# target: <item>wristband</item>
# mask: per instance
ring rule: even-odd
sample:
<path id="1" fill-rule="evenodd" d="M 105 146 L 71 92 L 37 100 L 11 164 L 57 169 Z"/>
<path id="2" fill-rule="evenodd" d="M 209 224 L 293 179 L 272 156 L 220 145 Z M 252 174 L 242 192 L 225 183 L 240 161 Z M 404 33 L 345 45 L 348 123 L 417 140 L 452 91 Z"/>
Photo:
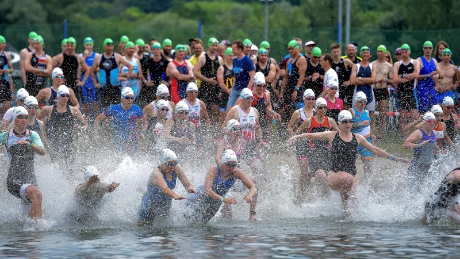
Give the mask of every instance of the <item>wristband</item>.
<path id="1" fill-rule="evenodd" d="M 396 159 L 396 157 L 394 156 L 392 156 L 391 160 L 395 161 Z"/>
<path id="2" fill-rule="evenodd" d="M 148 81 L 144 79 L 143 82 L 146 83 Z"/>
<path id="3" fill-rule="evenodd" d="M 361 122 L 358 122 L 357 126 L 360 127 Z"/>
<path id="4" fill-rule="evenodd" d="M 311 80 L 312 80 L 312 76 L 308 76 L 308 79 Z"/>
<path id="5" fill-rule="evenodd" d="M 142 130 L 140 133 L 145 135 L 145 131 Z"/>
<path id="6" fill-rule="evenodd" d="M 389 78 L 386 78 L 386 82 L 387 84 L 389 80 L 387 79 Z"/>
<path id="7" fill-rule="evenodd" d="M 299 87 L 297 86 L 295 86 L 295 90 L 298 91 L 299 89 Z"/>
<path id="8" fill-rule="evenodd" d="M 45 69 L 43 67 L 41 72 L 44 73 Z"/>
<path id="9" fill-rule="evenodd" d="M 222 203 L 223 202 L 225 198 L 225 195 L 222 195 L 221 198 Z"/>
<path id="10" fill-rule="evenodd" d="M 34 147 L 34 143 L 32 141 L 29 146 L 31 147 L 29 148 L 33 148 Z"/>
<path id="11" fill-rule="evenodd" d="M 421 144 L 419 143 L 416 145 L 419 147 L 421 147 Z"/>

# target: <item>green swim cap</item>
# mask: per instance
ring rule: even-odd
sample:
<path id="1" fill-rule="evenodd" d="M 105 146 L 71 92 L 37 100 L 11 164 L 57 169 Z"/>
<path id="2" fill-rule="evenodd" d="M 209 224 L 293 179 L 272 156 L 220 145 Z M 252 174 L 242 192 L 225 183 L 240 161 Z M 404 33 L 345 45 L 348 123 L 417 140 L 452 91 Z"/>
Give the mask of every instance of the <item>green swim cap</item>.
<path id="1" fill-rule="evenodd" d="M 140 38 L 136 40 L 135 44 L 139 46 L 144 46 L 145 45 L 145 41 L 144 43 L 143 39 Z"/>
<path id="2" fill-rule="evenodd" d="M 410 48 L 408 44 L 404 44 L 400 47 L 402 51 L 403 50 L 406 50 L 410 52 Z"/>
<path id="3" fill-rule="evenodd" d="M 156 48 L 161 49 L 161 44 L 158 42 L 154 42 L 151 47 L 154 49 Z"/>
<path id="4" fill-rule="evenodd" d="M 322 53 L 320 48 L 318 47 L 314 47 L 312 50 L 312 56 L 317 57 L 321 57 L 321 53 Z"/>
<path id="5" fill-rule="evenodd" d="M 44 45 L 44 40 L 42 36 L 40 35 L 38 35 L 37 38 L 35 38 L 40 44 Z"/>
<path id="6" fill-rule="evenodd" d="M 231 47 L 228 47 L 225 52 L 225 56 L 233 55 L 233 52 Z"/>
<path id="7" fill-rule="evenodd" d="M 288 44 L 288 49 L 290 47 L 297 48 L 298 50 L 299 47 L 297 41 L 293 40 L 291 40 Z"/>
<path id="8" fill-rule="evenodd" d="M 248 46 L 248 45 L 252 45 L 252 43 L 250 39 L 246 39 L 243 41 L 243 45 Z"/>
<path id="9" fill-rule="evenodd" d="M 124 36 L 121 36 L 120 41 L 120 43 L 126 43 L 130 40 L 129 39 L 126 35 L 122 35 Z"/>
<path id="10" fill-rule="evenodd" d="M 0 44 L 7 42 L 6 41 L 6 40 L 1 34 L 0 36 Z"/>
<path id="11" fill-rule="evenodd" d="M 386 46 L 382 45 L 379 45 L 377 49 L 377 51 L 387 52 Z"/>
<path id="12" fill-rule="evenodd" d="M 209 47 L 214 44 L 218 44 L 219 43 L 217 39 L 213 37 L 211 37 L 208 41 L 208 47 Z"/>
<path id="13" fill-rule="evenodd" d="M 135 47 L 134 43 L 132 41 L 128 41 L 125 46 L 125 48 Z"/>
<path id="14" fill-rule="evenodd" d="M 175 52 L 183 51 L 186 52 L 187 50 L 185 46 L 181 44 L 177 44 L 179 45 L 176 45 L 175 50 Z"/>
<path id="15" fill-rule="evenodd" d="M 260 48 L 258 52 L 259 55 L 268 55 L 268 51 L 264 48 Z"/>
<path id="16" fill-rule="evenodd" d="M 270 46 L 269 42 L 265 41 L 263 41 L 261 42 L 259 47 L 262 48 L 268 48 L 266 47 L 270 48 Z"/>
<path id="17" fill-rule="evenodd" d="M 32 31 L 28 34 L 28 39 L 36 38 L 38 35 L 36 32 Z"/>
<path id="18" fill-rule="evenodd" d="M 370 53 L 371 53 L 371 49 L 370 48 L 366 46 L 362 46 L 360 50 L 360 56 L 363 52 L 368 51 Z"/>
<path id="19" fill-rule="evenodd" d="M 67 45 L 67 38 L 64 38 L 61 42 L 61 47 L 65 45 Z"/>
<path id="20" fill-rule="evenodd" d="M 426 47 L 433 47 L 433 45 L 431 41 L 426 41 L 423 45 L 424 49 Z"/>
<path id="21" fill-rule="evenodd" d="M 90 44 L 93 45 L 93 39 L 89 37 L 86 37 L 84 40 L 84 45 Z"/>
<path id="22" fill-rule="evenodd" d="M 103 43 L 103 47 L 104 47 L 108 44 L 112 44 L 113 46 L 113 40 L 109 38 L 106 38 Z"/>
<path id="23" fill-rule="evenodd" d="M 449 48 L 445 48 L 442 52 L 443 57 L 445 55 L 452 55 L 452 53 L 450 49 Z"/>
<path id="24" fill-rule="evenodd" d="M 162 44 L 162 47 L 169 46 L 173 47 L 172 46 L 172 41 L 169 39 L 165 39 Z"/>
<path id="25" fill-rule="evenodd" d="M 67 42 L 68 44 L 71 43 L 75 46 L 76 46 L 76 41 L 74 37 L 69 37 L 68 39 L 67 37 Z"/>

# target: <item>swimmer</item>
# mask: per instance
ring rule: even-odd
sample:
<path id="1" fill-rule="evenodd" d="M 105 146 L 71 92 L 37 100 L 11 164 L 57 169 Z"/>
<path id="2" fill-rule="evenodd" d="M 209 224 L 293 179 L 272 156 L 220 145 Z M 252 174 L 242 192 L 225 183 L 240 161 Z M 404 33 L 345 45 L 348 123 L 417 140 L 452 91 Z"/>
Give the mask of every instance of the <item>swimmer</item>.
<path id="1" fill-rule="evenodd" d="M 163 127 L 172 112 L 170 106 L 167 101 L 163 100 L 159 100 L 155 102 L 155 114 L 153 117 L 147 118 L 148 122 L 143 124 L 143 129 L 141 133 L 142 134 L 146 135 L 149 141 L 149 145 L 148 146 L 151 152 L 158 151 L 158 152 L 165 148 L 165 143 L 162 137 Z"/>
<path id="2" fill-rule="evenodd" d="M 53 69 L 51 79 L 52 77 L 52 85 L 49 87 L 41 89 L 36 96 L 38 102 L 42 104 L 45 103 L 49 106 L 57 104 L 58 99 L 58 90 L 59 86 L 64 85 L 65 80 L 63 72 L 60 68 L 57 67 Z M 81 108 L 73 90 L 69 89 L 70 96 L 69 101 L 71 105 L 77 108 Z"/>
<path id="3" fill-rule="evenodd" d="M 16 107 L 11 107 L 4 113 L 1 124 L 0 129 L 2 132 L 7 130 L 8 125 L 12 122 L 13 122 L 13 111 L 14 111 Z M 17 106 L 24 106 L 24 102 L 25 100 L 29 95 L 29 94 L 25 88 L 22 88 L 17 91 L 16 98 Z"/>
<path id="4" fill-rule="evenodd" d="M 436 84 L 435 89 L 437 93 L 436 102 L 438 104 L 442 103 L 442 100 L 447 96 L 454 98 L 454 90 L 458 86 L 454 82 L 454 77 L 457 77 L 458 68 L 454 65 L 449 63 L 450 58 L 452 54 L 449 48 L 445 48 L 442 52 L 442 60 L 437 66 L 437 72 L 440 74 L 437 76 L 433 76 Z"/>

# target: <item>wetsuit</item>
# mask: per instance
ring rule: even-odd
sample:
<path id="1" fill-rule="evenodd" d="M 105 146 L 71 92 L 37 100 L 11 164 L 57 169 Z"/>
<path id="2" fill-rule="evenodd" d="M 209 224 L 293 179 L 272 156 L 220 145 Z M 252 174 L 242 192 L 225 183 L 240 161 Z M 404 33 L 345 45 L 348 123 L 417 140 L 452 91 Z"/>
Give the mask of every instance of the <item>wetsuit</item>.
<path id="1" fill-rule="evenodd" d="M 221 200 L 210 197 L 204 190 L 204 186 L 199 186 L 196 194 L 192 194 L 187 198 L 186 205 L 188 207 L 193 211 L 193 214 L 189 215 L 189 220 L 200 222 L 206 222 L 210 220 L 217 212 L 222 204 Z M 223 180 L 221 176 L 220 165 L 217 165 L 217 175 L 213 182 L 211 189 L 217 194 L 222 196 L 226 194 L 236 181 L 232 173 L 227 180 Z"/>
<path id="2" fill-rule="evenodd" d="M 414 149 L 414 157 L 412 160 L 408 169 L 408 184 L 413 188 L 415 187 L 416 190 L 419 190 L 420 186 L 424 181 L 427 175 L 432 163 L 435 154 L 436 142 L 436 137 L 434 131 L 432 131 L 429 137 L 423 130 L 419 129 L 422 135 L 422 138 L 419 143 L 421 143 L 427 140 L 430 141 L 423 146 Z"/>
<path id="3" fill-rule="evenodd" d="M 0 103 L 6 101 L 10 101 L 11 99 L 11 91 L 9 79 L 9 75 L 5 73 L 1 73 L 0 76 Z M 0 69 L 8 69 L 8 59 L 4 51 L 3 50 L 0 54 Z"/>
<path id="4" fill-rule="evenodd" d="M 339 87 L 340 91 L 339 94 L 339 98 L 343 100 L 343 102 L 349 106 L 351 106 L 354 92 L 354 87 L 350 86 L 343 86 L 343 83 L 350 80 L 350 74 L 351 68 L 346 68 L 343 58 L 341 58 L 339 62 L 339 63 L 332 62 L 331 67 L 334 71 L 335 70 L 338 76 L 339 82 Z"/>
<path id="5" fill-rule="evenodd" d="M 436 102 L 436 98 L 435 83 L 432 77 L 425 77 L 425 78 L 417 81 L 417 85 L 416 90 L 417 88 L 418 109 L 420 113 L 424 113 L 428 111 Z M 420 58 L 422 62 L 422 67 L 420 71 L 420 76 L 427 75 L 431 73 L 432 71 L 436 71 L 436 64 L 433 58 L 428 62 L 423 55 Z"/>
<path id="6" fill-rule="evenodd" d="M 416 80 L 414 78 L 414 80 L 407 82 L 402 83 L 398 83 L 398 97 L 400 105 L 401 110 L 412 110 L 417 108 L 416 105 L 413 89 L 414 89 Z M 408 64 L 404 64 L 401 60 L 400 62 L 400 66 L 398 70 L 398 75 L 402 76 L 400 77 L 405 77 L 406 74 L 409 74 L 414 72 L 414 68 L 413 60 L 411 59 Z"/>
<path id="7" fill-rule="evenodd" d="M 157 62 L 151 58 L 147 59 L 142 65 L 142 69 L 146 79 L 150 78 L 154 86 L 151 86 L 143 85 L 141 92 L 138 99 L 138 102 L 141 107 L 143 107 L 149 103 L 156 99 L 156 91 L 158 86 L 162 80 L 167 81 L 166 74 L 166 69 L 169 63 L 170 62 L 161 55 L 161 59 Z"/>
<path id="8" fill-rule="evenodd" d="M 358 146 L 358 142 L 355 136 L 352 132 L 352 140 L 349 142 L 342 140 L 338 132 L 337 132 L 334 138 L 332 143 L 331 156 L 331 170 L 335 172 L 343 171 L 349 173 L 353 176 L 355 176 L 357 172 L 356 165 L 355 166 L 357 148 Z"/>
<path id="9" fill-rule="evenodd" d="M 172 202 L 172 198 L 165 194 L 157 185 L 153 185 L 149 183 L 147 186 L 147 191 L 144 195 L 141 202 L 141 206 L 138 214 L 140 219 L 147 222 L 154 223 L 158 220 L 166 218 L 169 214 L 171 208 Z M 158 168 L 162 174 L 165 181 L 169 189 L 173 190 L 176 187 L 177 175 L 174 170 L 172 174 L 171 180 L 168 180 L 165 173 L 159 166 Z"/>
<path id="10" fill-rule="evenodd" d="M 321 169 L 325 171 L 326 173 L 330 170 L 331 166 L 331 148 L 327 140 L 310 140 L 308 152 L 308 157 L 310 158 L 309 162 L 309 166 L 313 175 L 317 171 Z M 330 131 L 331 129 L 327 116 L 324 116 L 324 121 L 321 123 L 318 122 L 314 116 L 311 119 L 311 124 L 307 132 L 310 133 L 314 133 L 321 132 Z"/>
<path id="11" fill-rule="evenodd" d="M 46 131 L 49 142 L 50 147 L 60 155 L 64 160 L 68 166 L 73 165 L 74 158 L 75 158 L 73 150 L 73 133 L 74 119 L 72 115 L 70 106 L 67 104 L 65 112 L 61 113 L 57 111 L 57 106 L 55 105 L 53 106 L 51 115 L 46 123 Z M 54 162 L 58 157 L 54 154 L 50 152 L 50 156 Z"/>
<path id="12" fill-rule="evenodd" d="M 115 53 L 111 53 L 113 54 L 108 58 L 102 53 L 99 65 L 100 71 L 100 76 L 99 81 L 102 87 L 101 92 L 101 101 L 102 107 L 108 107 L 109 105 L 116 104 L 120 103 L 121 95 L 121 90 L 120 83 L 118 80 L 118 65 L 116 61 Z"/>
<path id="13" fill-rule="evenodd" d="M 199 97 L 206 105 L 208 108 L 212 105 L 219 105 L 219 99 L 218 97 L 220 88 L 217 83 L 216 85 L 212 85 L 204 81 L 202 81 L 200 86 Z M 213 78 L 217 81 L 217 71 L 220 65 L 218 56 L 216 53 L 214 60 L 211 60 L 208 53 L 204 53 L 205 58 L 205 62 L 201 69 L 201 74 L 207 78 Z"/>
<path id="14" fill-rule="evenodd" d="M 28 92 L 30 96 L 36 96 L 40 90 L 44 87 L 45 83 L 46 77 L 42 76 L 39 76 L 34 73 L 33 73 L 26 71 L 26 83 L 25 88 Z M 34 52 L 30 61 L 31 66 L 38 69 L 42 70 L 46 69 L 47 62 L 46 55 L 44 52 L 40 57 L 37 57 Z"/>
<path id="15" fill-rule="evenodd" d="M 188 85 L 188 81 L 184 81 L 178 80 L 174 78 L 171 78 L 171 84 L 170 88 L 171 96 L 171 100 L 176 104 L 181 100 L 186 98 L 186 89 Z M 187 62 L 185 60 L 181 63 L 176 62 L 178 61 L 173 60 L 172 63 L 175 65 L 178 72 L 183 75 L 188 75 L 189 71 Z"/>
<path id="16" fill-rule="evenodd" d="M 364 121 L 368 121 L 370 125 L 364 126 L 360 125 L 352 128 L 351 131 L 352 133 L 360 135 L 364 137 L 370 143 L 372 143 L 371 134 L 371 128 L 370 124 L 371 120 L 369 115 L 369 111 L 365 110 L 363 112 L 359 112 L 356 108 L 353 107 L 353 108 L 355 115 L 353 119 L 353 123 L 361 123 Z M 369 151 L 363 147 L 359 145 L 358 144 L 357 153 L 357 154 L 361 155 L 361 159 L 364 161 L 371 161 L 373 158 L 373 153 Z"/>

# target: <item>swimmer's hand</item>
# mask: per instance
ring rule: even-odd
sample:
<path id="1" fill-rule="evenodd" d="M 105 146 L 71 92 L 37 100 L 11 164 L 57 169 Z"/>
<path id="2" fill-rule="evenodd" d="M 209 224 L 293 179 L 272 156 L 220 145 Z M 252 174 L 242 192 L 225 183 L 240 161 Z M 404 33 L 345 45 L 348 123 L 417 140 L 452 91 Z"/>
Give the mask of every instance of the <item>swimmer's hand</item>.
<path id="1" fill-rule="evenodd" d="M 198 192 L 194 189 L 196 188 L 190 187 L 187 189 L 188 193 L 196 193 Z"/>
<path id="2" fill-rule="evenodd" d="M 298 136 L 300 135 L 296 135 L 292 137 L 287 140 L 287 144 L 291 146 L 292 145 L 294 145 L 298 140 Z"/>
<path id="3" fill-rule="evenodd" d="M 101 89 L 101 84 L 99 83 L 98 83 L 94 86 L 99 89 L 100 87 Z"/>
<path id="4" fill-rule="evenodd" d="M 251 197 L 253 196 L 249 194 L 247 195 L 243 198 L 247 203 L 251 203 L 253 197 Z"/>
<path id="5" fill-rule="evenodd" d="M 397 161 L 405 163 L 409 163 L 411 161 L 409 159 L 403 158 L 396 158 L 395 161 Z"/>
<path id="6" fill-rule="evenodd" d="M 15 143 L 18 144 L 28 145 L 29 147 L 30 143 L 26 140 L 19 140 Z"/>
<path id="7" fill-rule="evenodd" d="M 185 137 L 180 137 L 178 142 L 184 144 L 188 145 L 192 144 L 192 140 L 189 139 Z"/>
<path id="8" fill-rule="evenodd" d="M 420 147 L 422 147 L 431 141 L 429 140 L 425 140 L 427 141 L 424 141 L 420 143 Z"/>
<path id="9" fill-rule="evenodd" d="M 87 182 L 90 184 L 95 183 L 99 181 L 99 179 L 98 175 L 94 175 L 90 177 Z"/>
<path id="10" fill-rule="evenodd" d="M 185 197 L 177 194 L 176 193 L 175 197 L 172 197 L 176 200 L 180 200 L 187 199 Z"/>
<path id="11" fill-rule="evenodd" d="M 237 202 L 235 198 L 224 198 L 223 202 L 229 204 L 237 204 Z"/>
<path id="12" fill-rule="evenodd" d="M 114 182 L 108 186 L 108 190 L 107 191 L 109 192 L 113 192 L 120 184 L 121 183 L 116 183 Z"/>

